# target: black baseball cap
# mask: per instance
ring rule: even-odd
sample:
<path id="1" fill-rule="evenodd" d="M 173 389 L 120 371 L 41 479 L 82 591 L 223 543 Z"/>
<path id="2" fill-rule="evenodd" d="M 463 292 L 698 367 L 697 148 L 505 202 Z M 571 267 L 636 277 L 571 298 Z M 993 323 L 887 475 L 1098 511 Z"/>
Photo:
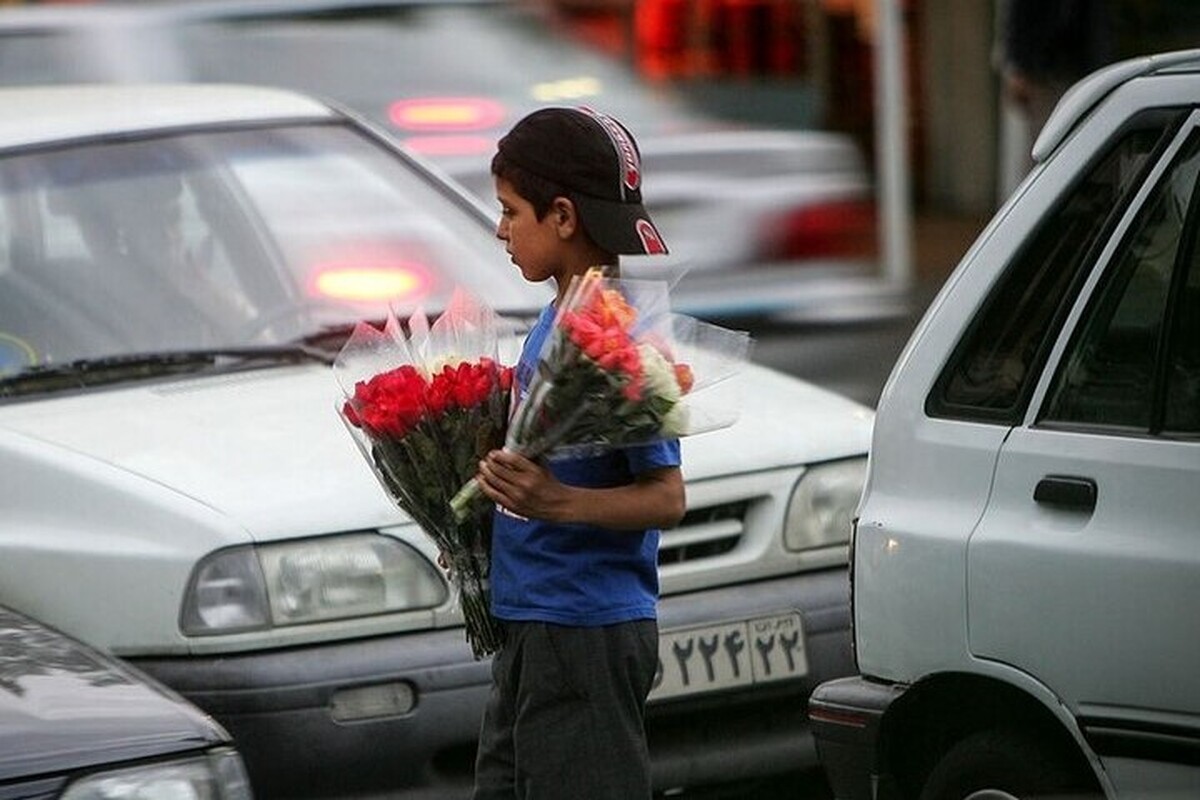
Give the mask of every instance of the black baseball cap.
<path id="1" fill-rule="evenodd" d="M 621 123 L 611 117 L 586 107 L 548 107 L 533 112 L 521 119 L 498 143 L 498 149 L 504 158 L 520 168 L 562 187 L 577 207 L 584 229 L 599 246 L 614 254 L 667 254 L 667 247 L 642 203 L 640 152 L 632 135 Z"/>

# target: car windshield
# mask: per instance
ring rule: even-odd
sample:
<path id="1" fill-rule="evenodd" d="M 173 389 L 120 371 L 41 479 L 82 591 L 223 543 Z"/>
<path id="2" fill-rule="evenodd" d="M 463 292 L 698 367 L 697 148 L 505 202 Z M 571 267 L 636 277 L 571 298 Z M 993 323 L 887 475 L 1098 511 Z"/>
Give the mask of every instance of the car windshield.
<path id="1" fill-rule="evenodd" d="M 435 315 L 460 285 L 501 313 L 522 314 L 544 303 L 543 293 L 520 279 L 483 216 L 403 156 L 353 128 L 339 123 L 192 132 L 21 152 L 0 159 L 0 376 L 40 365 L 170 351 L 279 345 L 363 319 L 382 319 L 390 306 L 402 317 L 419 308 Z"/>

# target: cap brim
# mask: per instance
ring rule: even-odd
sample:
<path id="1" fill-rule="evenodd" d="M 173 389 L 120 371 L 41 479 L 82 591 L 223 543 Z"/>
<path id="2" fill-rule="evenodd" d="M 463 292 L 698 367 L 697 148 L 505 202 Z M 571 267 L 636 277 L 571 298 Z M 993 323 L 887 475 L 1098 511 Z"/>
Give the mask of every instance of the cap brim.
<path id="1" fill-rule="evenodd" d="M 601 247 L 612 254 L 633 255 L 664 255 L 669 252 L 664 240 L 642 204 L 604 200 L 576 193 L 572 198 L 579 208 L 581 218 L 588 235 Z"/>

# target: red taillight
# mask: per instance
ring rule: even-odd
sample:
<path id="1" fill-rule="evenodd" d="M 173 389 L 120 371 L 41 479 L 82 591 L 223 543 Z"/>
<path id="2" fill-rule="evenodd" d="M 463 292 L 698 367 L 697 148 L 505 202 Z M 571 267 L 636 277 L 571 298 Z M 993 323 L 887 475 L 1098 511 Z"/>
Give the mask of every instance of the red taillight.
<path id="1" fill-rule="evenodd" d="M 487 130 L 499 126 L 507 116 L 504 106 L 498 102 L 484 98 L 456 97 L 430 97 L 398 100 L 389 106 L 388 117 L 392 124 L 404 131 L 419 133 L 456 133 Z"/>
<path id="2" fill-rule="evenodd" d="M 767 243 L 765 256 L 770 259 L 811 259 L 825 257 L 868 257 L 876 254 L 876 218 L 873 204 L 867 201 L 848 200 L 819 204 L 797 209 L 776 218 L 771 224 L 770 229 L 763 232 L 763 240 Z"/>
<path id="3" fill-rule="evenodd" d="M 861 729 L 865 729 L 870 721 L 869 715 L 851 710 L 830 707 L 822 705 L 812 704 L 809 708 L 808 716 L 811 720 L 835 725 Z"/>
<path id="4" fill-rule="evenodd" d="M 457 97 L 429 97 L 397 100 L 388 107 L 388 118 L 395 127 L 409 134 L 403 141 L 407 149 L 430 157 L 476 155 L 492 152 L 499 135 L 487 135 L 491 131 L 497 131 L 506 117 L 506 109 L 501 103 L 485 98 Z"/>

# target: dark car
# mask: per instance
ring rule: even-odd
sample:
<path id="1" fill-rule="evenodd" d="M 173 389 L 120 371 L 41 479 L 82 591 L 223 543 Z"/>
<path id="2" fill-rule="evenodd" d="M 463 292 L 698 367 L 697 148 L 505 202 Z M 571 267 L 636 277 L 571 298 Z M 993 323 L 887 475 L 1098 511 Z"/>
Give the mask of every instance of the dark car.
<path id="1" fill-rule="evenodd" d="M 24 615 L 0 605 L 0 798 L 62 798 L 66 800 L 104 800 L 122 798 L 145 800 L 246 800 L 252 796 L 240 759 L 224 729 L 189 703 L 132 668 Z"/>

